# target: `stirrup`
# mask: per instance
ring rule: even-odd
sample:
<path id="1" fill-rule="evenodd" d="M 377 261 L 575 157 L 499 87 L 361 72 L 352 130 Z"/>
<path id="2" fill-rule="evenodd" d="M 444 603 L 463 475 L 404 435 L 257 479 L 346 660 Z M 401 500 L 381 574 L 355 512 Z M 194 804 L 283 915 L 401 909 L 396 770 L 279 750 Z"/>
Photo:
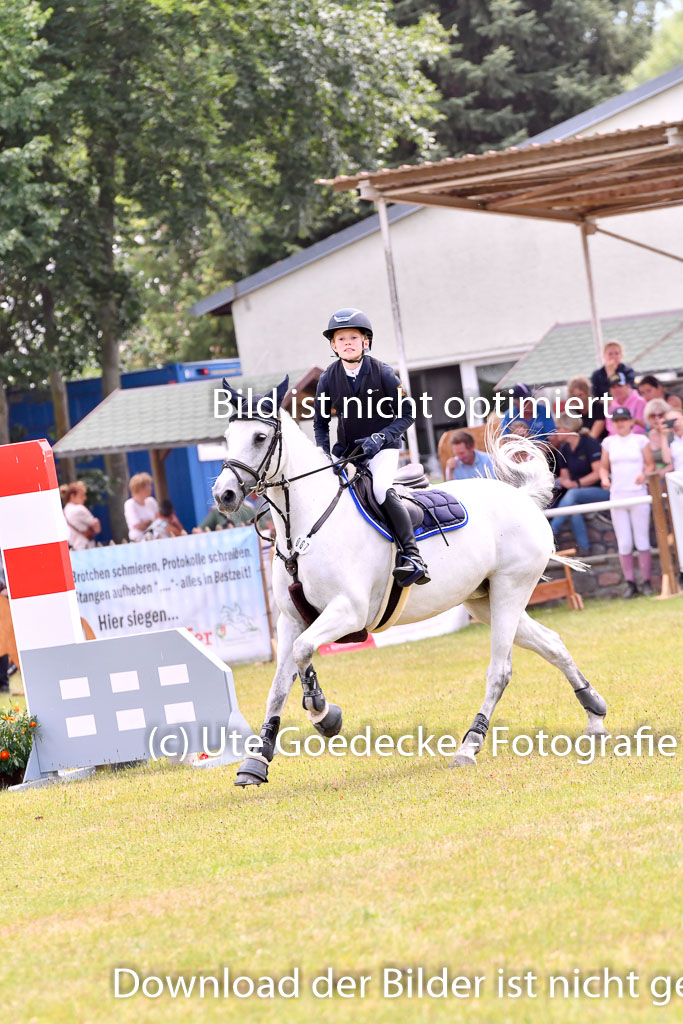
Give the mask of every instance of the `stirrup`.
<path id="1" fill-rule="evenodd" d="M 405 587 L 415 584 L 420 585 L 430 582 L 431 578 L 429 575 L 428 568 L 419 556 L 415 557 L 403 553 L 401 556 L 403 560 L 403 564 L 398 565 L 393 569 L 392 574 L 398 586 Z"/>

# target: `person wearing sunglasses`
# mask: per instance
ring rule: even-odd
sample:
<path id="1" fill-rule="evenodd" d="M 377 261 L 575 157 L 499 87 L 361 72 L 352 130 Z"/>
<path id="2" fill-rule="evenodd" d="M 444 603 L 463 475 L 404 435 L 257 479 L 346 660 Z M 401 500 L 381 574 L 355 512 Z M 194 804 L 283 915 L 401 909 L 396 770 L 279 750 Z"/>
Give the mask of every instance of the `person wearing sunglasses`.
<path id="1" fill-rule="evenodd" d="M 664 424 L 666 419 L 673 411 L 666 401 L 660 398 L 654 398 L 649 401 L 645 407 L 644 412 L 648 440 L 650 444 L 655 465 L 659 475 L 663 479 L 666 473 L 672 470 L 672 462 L 669 444 L 668 430 Z"/>

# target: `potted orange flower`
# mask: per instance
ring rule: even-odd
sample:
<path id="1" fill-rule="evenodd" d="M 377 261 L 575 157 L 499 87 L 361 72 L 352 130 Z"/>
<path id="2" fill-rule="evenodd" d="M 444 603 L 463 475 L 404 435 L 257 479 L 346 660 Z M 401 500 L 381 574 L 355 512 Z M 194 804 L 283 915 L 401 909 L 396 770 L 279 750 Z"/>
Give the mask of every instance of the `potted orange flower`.
<path id="1" fill-rule="evenodd" d="M 22 711 L 17 707 L 10 707 L 0 711 L 0 789 L 22 782 L 34 739 L 38 726 L 35 717 L 29 715 L 27 711 Z"/>

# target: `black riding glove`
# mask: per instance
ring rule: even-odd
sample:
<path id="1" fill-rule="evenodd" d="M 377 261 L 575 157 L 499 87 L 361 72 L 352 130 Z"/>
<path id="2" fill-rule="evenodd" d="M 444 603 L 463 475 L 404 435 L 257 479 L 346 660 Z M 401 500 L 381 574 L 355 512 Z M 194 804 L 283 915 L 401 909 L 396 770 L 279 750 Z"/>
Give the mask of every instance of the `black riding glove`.
<path id="1" fill-rule="evenodd" d="M 375 432 L 369 437 L 359 439 L 357 444 L 361 446 L 365 457 L 368 461 L 375 456 L 384 446 L 386 439 L 384 433 Z"/>

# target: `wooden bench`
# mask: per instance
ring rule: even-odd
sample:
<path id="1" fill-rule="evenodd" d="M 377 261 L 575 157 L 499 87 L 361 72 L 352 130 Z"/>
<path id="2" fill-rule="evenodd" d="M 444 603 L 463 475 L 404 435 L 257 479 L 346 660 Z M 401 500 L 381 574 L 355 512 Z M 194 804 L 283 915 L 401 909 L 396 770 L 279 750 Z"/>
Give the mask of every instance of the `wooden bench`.
<path id="1" fill-rule="evenodd" d="M 565 578 L 546 582 L 540 582 L 534 590 L 528 603 L 527 607 L 544 602 L 561 598 L 565 598 L 570 609 L 575 610 L 583 610 L 584 606 L 581 595 L 576 592 L 574 587 L 571 567 L 563 565 Z M 576 555 L 576 549 L 571 548 L 556 552 L 560 555 L 570 557 Z"/>

